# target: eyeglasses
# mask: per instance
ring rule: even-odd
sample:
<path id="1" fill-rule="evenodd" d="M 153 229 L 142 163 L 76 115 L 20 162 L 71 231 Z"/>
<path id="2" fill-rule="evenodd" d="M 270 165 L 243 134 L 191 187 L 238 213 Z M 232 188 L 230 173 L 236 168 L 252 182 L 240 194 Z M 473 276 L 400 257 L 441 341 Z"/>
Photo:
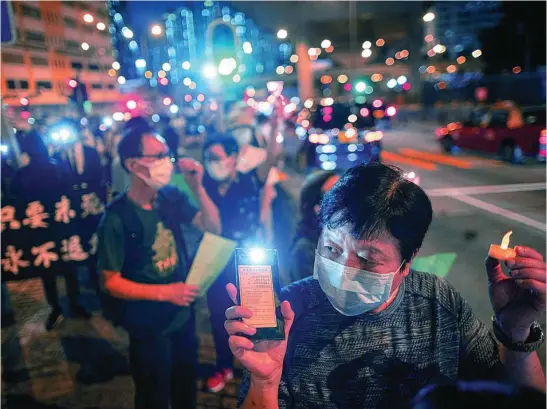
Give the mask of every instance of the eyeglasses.
<path id="1" fill-rule="evenodd" d="M 148 159 L 161 160 L 166 158 L 170 158 L 171 162 L 172 162 L 176 161 L 172 153 L 168 152 L 157 153 L 159 154 L 149 155 L 140 155 L 135 158 L 144 159 Z"/>

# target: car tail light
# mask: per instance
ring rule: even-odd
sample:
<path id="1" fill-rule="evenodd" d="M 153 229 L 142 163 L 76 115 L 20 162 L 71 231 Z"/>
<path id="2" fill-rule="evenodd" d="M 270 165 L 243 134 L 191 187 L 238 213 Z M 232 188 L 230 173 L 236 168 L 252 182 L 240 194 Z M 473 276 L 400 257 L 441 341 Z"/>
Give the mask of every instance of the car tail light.
<path id="1" fill-rule="evenodd" d="M 540 134 L 540 136 L 539 141 L 540 145 L 546 145 L 547 143 L 547 133 L 546 129 L 543 129 Z"/>
<path id="2" fill-rule="evenodd" d="M 444 128 L 437 128 L 435 132 L 437 136 L 442 137 L 440 136 L 444 136 L 448 134 L 448 129 L 443 127 Z"/>

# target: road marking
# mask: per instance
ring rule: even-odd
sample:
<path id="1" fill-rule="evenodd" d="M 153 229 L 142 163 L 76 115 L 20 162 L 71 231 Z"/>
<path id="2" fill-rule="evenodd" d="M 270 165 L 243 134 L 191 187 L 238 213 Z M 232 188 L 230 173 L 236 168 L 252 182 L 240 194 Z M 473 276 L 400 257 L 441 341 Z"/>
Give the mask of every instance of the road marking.
<path id="1" fill-rule="evenodd" d="M 388 161 L 394 163 L 403 164 L 430 171 L 435 171 L 438 167 L 433 163 L 429 162 L 411 158 L 396 154 L 395 153 L 383 150 L 381 153 L 381 157 L 382 161 Z"/>
<path id="2" fill-rule="evenodd" d="M 501 216 L 513 221 L 518 222 L 543 232 L 547 231 L 546 224 L 508 210 L 483 201 L 469 196 L 463 195 L 455 195 L 450 197 L 454 199 L 488 212 L 494 214 Z"/>
<path id="3" fill-rule="evenodd" d="M 425 152 L 407 148 L 402 148 L 398 150 L 402 155 L 417 159 L 420 159 L 446 165 L 468 170 L 473 168 L 471 161 L 456 158 L 437 153 L 433 153 Z"/>
<path id="4" fill-rule="evenodd" d="M 526 183 L 518 184 L 496 185 L 487 185 L 479 186 L 461 187 L 445 188 L 429 189 L 425 192 L 431 197 L 453 196 L 462 195 L 476 195 L 481 194 L 504 193 L 516 192 L 535 191 L 546 190 L 546 185 L 543 181 L 539 183 Z"/>

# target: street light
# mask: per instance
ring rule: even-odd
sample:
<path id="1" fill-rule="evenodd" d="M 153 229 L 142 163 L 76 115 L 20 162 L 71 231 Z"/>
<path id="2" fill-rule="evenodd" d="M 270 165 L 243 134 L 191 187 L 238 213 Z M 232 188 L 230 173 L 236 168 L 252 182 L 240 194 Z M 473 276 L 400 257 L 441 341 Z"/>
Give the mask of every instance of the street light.
<path id="1" fill-rule="evenodd" d="M 325 49 L 329 48 L 332 44 L 330 40 L 326 39 L 321 42 L 321 47 Z"/>
<path id="2" fill-rule="evenodd" d="M 122 85 L 126 83 L 126 78 L 123 76 L 119 76 L 117 80 L 120 85 Z"/>
<path id="3" fill-rule="evenodd" d="M 475 58 L 477 58 L 481 56 L 482 55 L 482 51 L 479 49 L 472 51 L 472 56 Z"/>
<path id="4" fill-rule="evenodd" d="M 136 67 L 139 68 L 145 68 L 147 64 L 146 65 L 146 60 L 142 59 L 137 59 L 135 62 Z"/>
<path id="5" fill-rule="evenodd" d="M 106 27 L 105 23 L 102 22 L 98 22 L 96 26 L 96 27 L 99 31 L 103 31 L 107 28 Z"/>
<path id="6" fill-rule="evenodd" d="M 189 70 L 191 67 L 191 63 L 188 61 L 184 61 L 182 64 L 182 68 L 185 70 Z"/>
<path id="7" fill-rule="evenodd" d="M 161 36 L 163 31 L 161 26 L 157 24 L 156 24 L 151 27 L 151 34 L 154 36 Z"/>
<path id="8" fill-rule="evenodd" d="M 286 29 L 279 29 L 277 33 L 277 38 L 280 39 L 286 39 L 288 35 L 288 33 Z"/>
<path id="9" fill-rule="evenodd" d="M 203 73 L 204 77 L 211 79 L 215 77 L 216 77 L 217 73 L 215 66 L 210 63 L 207 63 L 203 68 Z"/>
<path id="10" fill-rule="evenodd" d="M 90 47 L 88 43 L 87 42 L 83 42 L 81 45 L 81 48 L 85 51 L 89 50 Z"/>
<path id="11" fill-rule="evenodd" d="M 250 42 L 244 42 L 242 46 L 244 54 L 252 54 L 253 50 L 252 45 Z"/>
<path id="12" fill-rule="evenodd" d="M 89 23 L 93 23 L 94 19 L 93 15 L 92 15 L 88 13 L 83 16 L 83 18 L 84 22 Z"/>
<path id="13" fill-rule="evenodd" d="M 430 22 L 434 20 L 435 18 L 435 14 L 431 12 L 427 12 L 423 17 L 423 21 L 426 22 Z"/>
<path id="14" fill-rule="evenodd" d="M 221 60 L 219 64 L 218 71 L 221 75 L 226 76 L 231 74 L 235 69 L 237 65 L 237 64 L 234 58 L 225 58 Z"/>
<path id="15" fill-rule="evenodd" d="M 128 27 L 123 27 L 121 31 L 123 36 L 128 39 L 132 39 L 134 34 Z"/>
<path id="16" fill-rule="evenodd" d="M 120 68 L 121 67 L 119 62 L 115 61 L 112 64 L 112 68 L 115 70 L 119 70 Z"/>

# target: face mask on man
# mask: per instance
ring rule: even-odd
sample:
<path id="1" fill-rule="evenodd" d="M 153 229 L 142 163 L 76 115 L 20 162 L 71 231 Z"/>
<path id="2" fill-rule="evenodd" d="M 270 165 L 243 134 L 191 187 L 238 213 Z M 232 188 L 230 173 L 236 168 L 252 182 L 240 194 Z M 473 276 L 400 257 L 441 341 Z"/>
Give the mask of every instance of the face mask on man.
<path id="1" fill-rule="evenodd" d="M 224 158 L 226 159 L 215 161 L 207 161 L 205 164 L 205 168 L 207 172 L 211 178 L 217 181 L 224 181 L 230 177 L 233 172 L 235 163 L 233 158 Z"/>
<path id="2" fill-rule="evenodd" d="M 173 164 L 170 157 L 156 160 L 152 162 L 144 162 L 142 159 L 137 161 L 139 165 L 148 169 L 149 176 L 146 175 L 140 172 L 135 172 L 135 175 L 139 177 L 147 185 L 153 189 L 158 190 L 166 185 L 170 182 L 173 169 Z"/>
<path id="3" fill-rule="evenodd" d="M 317 253 L 316 253 L 313 278 L 319 281 L 320 286 L 327 296 L 333 307 L 342 314 L 348 316 L 354 316 L 362 314 L 379 307 L 386 302 L 389 298 L 394 277 L 399 272 L 401 267 L 395 272 L 384 274 L 380 274 L 345 266 L 337 263 Z"/>

